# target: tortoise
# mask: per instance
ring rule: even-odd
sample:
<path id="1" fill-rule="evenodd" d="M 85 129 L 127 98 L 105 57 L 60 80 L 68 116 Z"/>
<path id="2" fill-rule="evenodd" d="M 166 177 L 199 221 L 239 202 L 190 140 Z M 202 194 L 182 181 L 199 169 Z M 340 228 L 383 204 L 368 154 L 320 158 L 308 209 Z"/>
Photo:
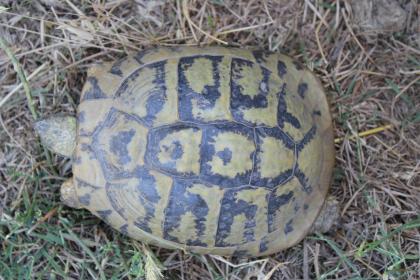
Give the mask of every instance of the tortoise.
<path id="1" fill-rule="evenodd" d="M 272 254 L 296 244 L 310 232 L 329 229 L 337 212 L 337 203 L 327 197 L 334 163 L 334 150 L 332 122 L 324 89 L 314 74 L 286 55 L 261 51 L 219 47 L 160 47 L 131 54 L 120 60 L 93 66 L 89 71 L 82 92 L 76 116 L 54 116 L 37 121 L 35 127 L 43 143 L 54 152 L 72 158 L 72 178 L 63 183 L 60 197 L 67 206 L 87 209 L 122 233 L 141 241 L 162 247 L 203 254 L 257 256 Z"/>

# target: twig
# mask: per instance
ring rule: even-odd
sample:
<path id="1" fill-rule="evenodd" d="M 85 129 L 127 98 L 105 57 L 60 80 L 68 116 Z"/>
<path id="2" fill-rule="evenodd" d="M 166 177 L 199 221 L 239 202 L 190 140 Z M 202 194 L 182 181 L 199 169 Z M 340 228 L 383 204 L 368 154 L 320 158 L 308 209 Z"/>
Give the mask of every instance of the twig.
<path id="1" fill-rule="evenodd" d="M 279 263 L 271 269 L 268 273 L 268 274 L 265 275 L 263 279 L 266 280 L 272 279 L 271 278 L 272 276 L 277 269 L 282 266 L 289 263 L 290 262 L 286 262 L 284 263 Z"/>
<path id="2" fill-rule="evenodd" d="M 12 95 L 22 88 L 23 84 L 21 82 L 20 84 L 10 91 L 0 102 L 0 108 L 10 99 Z M 28 76 L 27 80 L 29 81 L 45 68 L 45 65 L 46 67 L 48 63 L 46 62 L 40 66 L 33 72 Z"/>
<path id="3" fill-rule="evenodd" d="M 103 279 L 103 280 L 107 279 L 104 272 L 102 267 L 99 262 L 96 258 L 93 252 L 89 249 L 87 245 L 83 243 L 83 241 L 69 228 L 63 220 L 62 219 L 62 223 L 61 223 L 66 229 L 67 230 L 69 239 L 76 242 L 85 252 L 89 255 L 96 266 L 99 272 L 101 279 Z M 65 238 L 65 234 L 63 234 L 64 236 Z"/>
<path id="4" fill-rule="evenodd" d="M 383 126 L 368 130 L 357 134 L 358 135 L 353 135 L 348 138 L 350 139 L 354 139 L 357 137 L 363 137 L 378 133 L 385 130 L 392 128 L 392 125 L 390 124 Z M 346 137 L 340 137 L 342 138 L 337 138 L 333 141 L 336 143 L 339 143 L 343 141 L 345 138 Z"/>
<path id="5" fill-rule="evenodd" d="M 328 65 L 329 64 L 324 53 L 321 42 L 319 36 L 320 29 L 322 25 L 322 21 L 321 21 L 316 29 L 315 36 L 316 34 L 316 39 L 318 47 L 318 48 L 323 59 L 326 65 Z M 329 9 L 325 14 L 324 17 L 327 17 L 330 11 Z"/>
<path id="6" fill-rule="evenodd" d="M 351 27 L 349 23 L 349 21 L 344 11 L 345 10 L 342 10 L 342 14 L 344 19 L 344 21 L 348 29 L 348 30 L 352 36 L 356 43 L 362 51 L 367 57 L 372 64 L 376 64 L 375 63 L 368 53 L 366 51 L 360 42 L 357 38 Z"/>
<path id="7" fill-rule="evenodd" d="M 305 2 L 314 13 L 321 21 L 326 27 L 328 30 L 329 28 L 329 26 L 325 19 L 322 16 L 316 8 L 309 0 L 305 0 Z"/>
<path id="8" fill-rule="evenodd" d="M 28 104 L 28 106 L 35 121 L 36 120 L 38 119 L 38 115 L 35 108 L 35 104 L 32 97 L 31 92 L 26 76 L 21 67 L 13 52 L 11 50 L 7 45 L 6 41 L 1 37 L 0 38 L 0 46 L 5 52 L 11 61 L 17 74 L 19 77 L 23 86 L 26 96 Z"/>
<path id="9" fill-rule="evenodd" d="M 232 29 L 224 31 L 217 32 L 218 35 L 224 35 L 228 34 L 233 33 L 250 30 L 253 29 L 260 27 L 262 27 L 270 25 L 274 23 L 274 21 L 271 21 L 261 24 L 249 26 L 237 28 L 236 29 Z"/>
<path id="10" fill-rule="evenodd" d="M 393 100 L 391 106 L 391 112 L 393 119 L 394 117 L 394 109 L 396 101 L 400 98 L 403 93 L 407 91 L 410 87 L 418 81 L 420 80 L 420 77 L 417 77 L 401 90 Z"/>
<path id="11" fill-rule="evenodd" d="M 188 9 L 187 0 L 183 0 L 185 1 L 182 1 L 182 9 L 183 13 L 189 24 L 208 37 L 222 44 L 227 45 L 228 45 L 228 43 L 220 39 L 219 39 L 212 35 L 208 33 L 203 30 L 192 21 L 189 15 Z M 193 35 L 194 35 L 193 29 L 192 31 Z M 196 37 L 196 41 L 198 41 Z"/>
<path id="12" fill-rule="evenodd" d="M 58 209 L 56 206 L 55 208 L 54 208 L 48 212 L 41 218 L 35 223 L 35 225 L 30 228 L 27 232 L 27 233 L 29 236 L 32 232 L 34 230 L 41 224 L 48 220 L 50 218 L 55 215 Z"/>
<path id="13" fill-rule="evenodd" d="M 31 90 L 29 86 L 28 80 L 34 76 L 40 71 L 42 70 L 44 64 L 40 67 L 35 70 L 27 79 L 25 74 L 22 69 L 16 57 L 2 37 L 0 37 L 0 48 L 2 48 L 11 61 L 18 76 L 21 81 L 21 84 L 6 96 L 0 103 L 0 109 L 8 99 L 17 91 L 20 86 L 23 86 L 25 93 L 28 105 L 28 106 L 35 121 L 39 118 L 35 108 L 35 104 L 32 97 Z M 45 155 L 50 166 L 53 166 L 51 156 L 47 148 L 43 145 L 42 145 Z"/>

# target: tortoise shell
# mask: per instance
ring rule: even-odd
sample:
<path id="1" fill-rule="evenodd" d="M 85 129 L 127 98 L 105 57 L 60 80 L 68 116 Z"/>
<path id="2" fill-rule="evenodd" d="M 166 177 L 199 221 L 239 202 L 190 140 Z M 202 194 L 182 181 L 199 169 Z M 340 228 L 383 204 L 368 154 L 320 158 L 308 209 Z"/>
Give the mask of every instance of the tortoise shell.
<path id="1" fill-rule="evenodd" d="M 294 245 L 306 235 L 324 203 L 329 186 L 334 159 L 333 137 L 330 113 L 323 88 L 315 76 L 285 55 L 256 51 L 216 47 L 181 47 L 177 48 L 159 48 L 137 53 L 116 62 L 100 65 L 90 70 L 82 93 L 78 114 L 77 142 L 73 169 L 76 191 L 80 204 L 121 232 L 141 241 L 168 248 L 181 248 L 191 252 L 224 255 L 266 255 Z"/>

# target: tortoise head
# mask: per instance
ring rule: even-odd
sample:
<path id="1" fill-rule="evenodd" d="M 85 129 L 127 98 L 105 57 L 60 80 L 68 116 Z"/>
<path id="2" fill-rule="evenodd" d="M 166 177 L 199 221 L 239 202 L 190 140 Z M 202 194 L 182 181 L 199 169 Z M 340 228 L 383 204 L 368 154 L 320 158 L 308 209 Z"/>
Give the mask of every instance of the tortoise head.
<path id="1" fill-rule="evenodd" d="M 35 130 L 41 139 L 41 141 L 47 148 L 56 153 L 68 157 L 72 157 L 76 144 L 76 135 L 77 123 L 75 117 L 67 116 L 53 116 L 48 118 L 42 119 L 36 122 L 34 126 Z"/>

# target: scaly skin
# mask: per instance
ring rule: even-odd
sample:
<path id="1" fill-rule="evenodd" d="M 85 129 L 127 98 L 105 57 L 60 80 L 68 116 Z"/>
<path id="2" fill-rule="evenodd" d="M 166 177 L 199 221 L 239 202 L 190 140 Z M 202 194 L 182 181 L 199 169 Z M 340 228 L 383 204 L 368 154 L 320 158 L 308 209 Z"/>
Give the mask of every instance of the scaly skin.
<path id="1" fill-rule="evenodd" d="M 48 118 L 42 119 L 36 122 L 34 126 L 37 133 L 40 137 L 43 144 L 49 149 L 55 153 L 68 157 L 72 157 L 76 144 L 76 136 L 77 122 L 75 117 L 67 116 L 53 116 Z"/>

